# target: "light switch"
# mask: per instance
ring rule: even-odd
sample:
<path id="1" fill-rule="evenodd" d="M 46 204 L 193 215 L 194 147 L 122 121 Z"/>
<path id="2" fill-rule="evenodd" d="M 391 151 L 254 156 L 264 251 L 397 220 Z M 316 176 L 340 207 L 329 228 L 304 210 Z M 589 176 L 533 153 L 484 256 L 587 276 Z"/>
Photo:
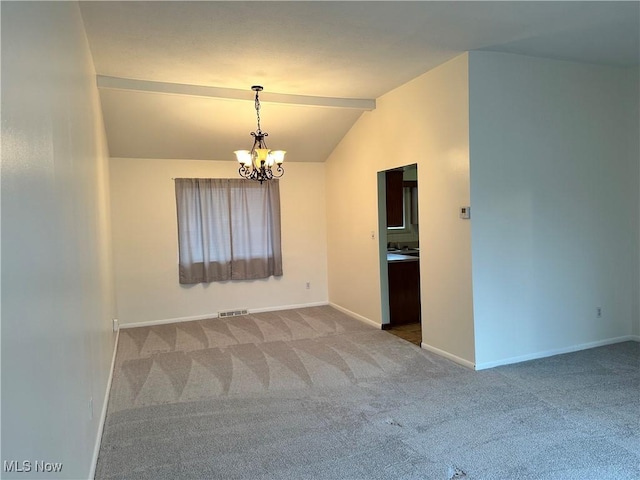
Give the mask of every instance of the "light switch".
<path id="1" fill-rule="evenodd" d="M 459 215 L 461 219 L 470 219 L 470 206 L 462 206 L 464 207 L 460 207 L 460 215 Z"/>

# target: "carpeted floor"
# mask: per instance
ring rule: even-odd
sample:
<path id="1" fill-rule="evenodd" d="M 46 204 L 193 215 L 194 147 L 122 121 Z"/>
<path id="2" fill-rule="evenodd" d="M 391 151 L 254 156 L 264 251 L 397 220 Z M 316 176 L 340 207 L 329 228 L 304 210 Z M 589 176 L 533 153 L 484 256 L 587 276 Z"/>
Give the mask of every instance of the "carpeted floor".
<path id="1" fill-rule="evenodd" d="M 547 479 L 640 479 L 640 345 L 630 342 L 478 372 L 470 371 L 383 331 L 358 322 L 327 306 L 124 330 L 121 330 L 112 389 L 96 474 L 96 479 L 298 479 L 497 479 L 506 480 Z"/>

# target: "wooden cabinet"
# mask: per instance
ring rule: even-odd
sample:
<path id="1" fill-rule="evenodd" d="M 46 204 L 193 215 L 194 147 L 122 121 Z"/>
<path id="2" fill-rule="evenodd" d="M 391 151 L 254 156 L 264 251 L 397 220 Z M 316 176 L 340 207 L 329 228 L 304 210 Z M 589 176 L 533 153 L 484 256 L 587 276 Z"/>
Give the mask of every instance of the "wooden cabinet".
<path id="1" fill-rule="evenodd" d="M 420 284 L 419 261 L 411 261 L 409 262 L 388 262 L 388 269 L 389 300 L 390 314 L 390 325 L 394 326 L 412 323 L 420 322 L 421 315 L 420 302 Z"/>
<path id="2" fill-rule="evenodd" d="M 399 227 L 403 226 L 404 222 L 403 197 L 403 170 L 392 170 L 386 172 L 386 207 L 387 227 Z"/>

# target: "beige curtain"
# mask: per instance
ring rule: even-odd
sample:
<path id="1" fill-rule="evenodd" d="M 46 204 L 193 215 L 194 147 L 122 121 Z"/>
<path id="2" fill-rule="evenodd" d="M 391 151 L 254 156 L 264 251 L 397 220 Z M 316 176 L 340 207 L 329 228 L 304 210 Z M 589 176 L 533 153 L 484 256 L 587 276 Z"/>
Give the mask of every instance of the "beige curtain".
<path id="1" fill-rule="evenodd" d="M 262 183 L 240 179 L 183 179 L 175 179 L 178 226 L 179 256 L 179 280 L 181 284 L 190 284 L 215 281 L 257 279 L 282 275 L 281 230 L 279 184 L 277 179 Z"/>

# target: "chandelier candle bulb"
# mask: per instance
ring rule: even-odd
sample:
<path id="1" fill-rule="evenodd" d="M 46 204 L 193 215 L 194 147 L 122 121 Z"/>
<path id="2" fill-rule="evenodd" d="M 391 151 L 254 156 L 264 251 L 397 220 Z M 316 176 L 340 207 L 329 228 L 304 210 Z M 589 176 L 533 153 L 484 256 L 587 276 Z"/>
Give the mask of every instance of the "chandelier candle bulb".
<path id="1" fill-rule="evenodd" d="M 245 150 L 236 150 L 234 153 L 240 165 L 239 172 L 240 176 L 252 180 L 258 181 L 262 184 L 265 181 L 280 177 L 285 173 L 282 165 L 286 151 L 282 150 L 276 150 L 272 151 L 267 147 L 265 139 L 269 134 L 262 131 L 260 123 L 260 109 L 259 92 L 263 90 L 263 86 L 253 86 L 252 89 L 255 93 L 255 105 L 257 120 L 257 127 L 256 131 L 250 134 L 254 139 L 254 143 L 251 151 Z M 275 169 L 272 168 L 276 165 Z"/>

